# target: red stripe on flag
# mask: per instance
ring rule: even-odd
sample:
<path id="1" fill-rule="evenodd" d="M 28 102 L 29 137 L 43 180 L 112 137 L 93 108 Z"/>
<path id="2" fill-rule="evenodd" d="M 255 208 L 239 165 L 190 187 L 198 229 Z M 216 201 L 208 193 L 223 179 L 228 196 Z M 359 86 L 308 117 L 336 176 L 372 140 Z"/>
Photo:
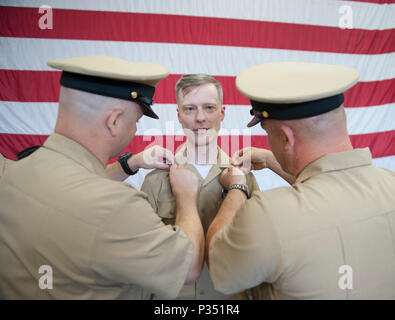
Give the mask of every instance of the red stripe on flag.
<path id="1" fill-rule="evenodd" d="M 19 152 L 31 146 L 38 145 L 43 145 L 45 141 L 48 137 L 48 135 L 32 135 L 14 134 L 10 134 L 0 133 L 0 153 L 5 157 L 9 159 L 16 160 L 18 152 Z"/>
<path id="2" fill-rule="evenodd" d="M 352 143 L 355 148 L 362 148 L 369 147 L 372 153 L 373 158 L 376 158 L 395 155 L 395 130 L 391 131 L 359 135 L 351 135 L 350 138 Z M 28 147 L 35 145 L 42 145 L 48 137 L 47 135 L 34 135 L 6 134 L 0 133 L 0 152 L 7 158 L 15 160 L 18 152 Z M 159 145 L 167 148 L 174 152 L 184 141 L 186 137 L 178 136 L 136 136 L 125 150 L 134 153 L 140 152 L 150 145 Z M 267 136 L 219 136 L 218 143 L 222 149 L 230 155 L 234 152 L 240 149 L 251 145 L 255 147 L 268 148 Z"/>
<path id="3" fill-rule="evenodd" d="M 345 1 L 361 2 L 369 3 L 382 4 L 391 4 L 395 3 L 395 0 L 347 0 Z"/>
<path id="4" fill-rule="evenodd" d="M 59 98 L 60 80 L 61 72 L 55 71 L 35 71 L 13 70 L 0 70 L 0 101 L 38 102 L 58 102 Z"/>
<path id="5" fill-rule="evenodd" d="M 345 93 L 345 107 L 353 107 L 374 106 L 391 103 L 395 102 L 395 77 L 394 79 L 382 80 L 383 81 L 360 82 L 358 83 L 352 88 Z"/>
<path id="6" fill-rule="evenodd" d="M 281 49 L 345 53 L 372 54 L 389 53 L 395 51 L 395 29 L 378 30 L 344 29 L 333 27 L 261 21 L 186 16 L 176 15 L 77 10 L 53 9 L 53 29 L 40 30 L 39 21 L 44 14 L 39 14 L 38 8 L 8 7 L 0 7 L 0 36 L 10 37 L 92 40 L 107 41 L 127 41 L 192 44 Z"/>
<path id="7" fill-rule="evenodd" d="M 57 102 L 59 97 L 59 86 L 60 72 L 56 71 L 32 71 L 10 70 L 0 70 L 0 101 L 41 102 Z M 395 102 L 395 79 L 367 82 L 360 82 L 345 93 L 345 107 L 373 106 L 382 105 Z M 235 85 L 235 77 L 227 76 L 214 76 L 222 84 L 224 93 L 224 105 L 249 105 L 250 103 L 248 99 L 239 93 Z M 171 104 L 176 104 L 175 93 L 175 84 L 181 75 L 172 74 L 158 84 L 154 99 L 156 103 Z"/>

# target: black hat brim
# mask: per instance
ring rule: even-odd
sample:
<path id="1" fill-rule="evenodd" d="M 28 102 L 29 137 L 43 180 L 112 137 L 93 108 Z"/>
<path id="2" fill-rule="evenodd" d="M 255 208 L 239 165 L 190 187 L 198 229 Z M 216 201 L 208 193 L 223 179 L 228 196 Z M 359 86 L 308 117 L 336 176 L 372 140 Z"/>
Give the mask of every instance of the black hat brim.
<path id="1" fill-rule="evenodd" d="M 142 109 L 144 115 L 151 118 L 158 119 L 159 119 L 159 116 L 153 111 L 152 107 L 146 104 L 142 103 L 140 103 L 140 105 Z"/>

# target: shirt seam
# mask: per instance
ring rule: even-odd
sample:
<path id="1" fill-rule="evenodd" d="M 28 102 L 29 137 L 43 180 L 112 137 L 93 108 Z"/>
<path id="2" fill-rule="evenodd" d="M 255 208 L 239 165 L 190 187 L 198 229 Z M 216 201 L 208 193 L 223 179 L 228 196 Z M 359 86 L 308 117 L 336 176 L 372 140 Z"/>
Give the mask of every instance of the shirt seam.
<path id="1" fill-rule="evenodd" d="M 346 257 L 345 255 L 344 244 L 340 229 L 339 225 L 338 227 L 337 225 L 336 228 L 340 242 L 342 254 L 343 262 L 344 265 L 347 265 Z M 349 297 L 349 291 L 348 287 L 345 288 L 346 294 L 346 298 L 348 301 Z"/>
<path id="2" fill-rule="evenodd" d="M 345 171 L 359 167 L 367 166 L 371 166 L 371 163 L 367 163 L 369 164 L 361 164 L 353 166 L 336 168 L 337 169 L 324 170 L 313 173 L 307 177 L 299 181 L 295 182 L 294 186 L 300 183 L 303 183 L 308 180 L 316 176 L 323 174 L 336 172 Z"/>
<path id="3" fill-rule="evenodd" d="M 394 254 L 395 257 L 395 236 L 391 227 L 391 221 L 389 219 L 389 214 L 394 212 L 395 211 L 390 211 L 385 214 L 385 215 L 388 222 L 390 232 L 392 239 L 392 243 Z"/>

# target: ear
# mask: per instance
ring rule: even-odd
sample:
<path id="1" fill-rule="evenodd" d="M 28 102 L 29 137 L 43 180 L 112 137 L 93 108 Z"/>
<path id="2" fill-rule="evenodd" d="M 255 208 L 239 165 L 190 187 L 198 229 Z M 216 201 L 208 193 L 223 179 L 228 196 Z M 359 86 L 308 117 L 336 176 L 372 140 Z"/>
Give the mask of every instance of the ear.
<path id="1" fill-rule="evenodd" d="M 293 149 L 295 145 L 295 136 L 292 128 L 286 125 L 281 125 L 280 128 L 280 133 L 283 149 L 286 153 L 287 152 Z"/>
<path id="2" fill-rule="evenodd" d="M 120 129 L 121 116 L 123 115 L 123 110 L 119 109 L 113 109 L 108 115 L 106 119 L 106 125 L 112 137 L 116 137 L 119 133 Z"/>
<path id="3" fill-rule="evenodd" d="M 226 106 L 222 105 L 221 110 L 221 123 L 224 119 L 225 115 L 225 107 Z"/>

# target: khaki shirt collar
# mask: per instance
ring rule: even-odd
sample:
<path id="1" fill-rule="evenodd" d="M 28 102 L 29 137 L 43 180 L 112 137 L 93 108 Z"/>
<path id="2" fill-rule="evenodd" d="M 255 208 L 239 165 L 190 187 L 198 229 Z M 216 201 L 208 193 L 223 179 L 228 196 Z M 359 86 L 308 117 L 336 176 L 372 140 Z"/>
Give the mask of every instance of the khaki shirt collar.
<path id="1" fill-rule="evenodd" d="M 77 142 L 64 136 L 57 133 L 52 133 L 48 138 L 44 144 L 43 147 L 64 155 L 68 158 L 71 159 L 84 167 L 90 171 L 104 178 L 109 178 L 103 166 L 99 160 L 89 151 L 84 147 Z"/>
<path id="2" fill-rule="evenodd" d="M 231 161 L 229 156 L 221 149 L 217 145 L 217 163 L 213 165 L 209 172 L 207 176 L 203 181 L 202 185 L 204 186 L 206 185 L 220 174 L 224 168 L 231 167 Z M 194 165 L 190 163 L 187 158 L 187 151 L 186 144 L 183 144 L 179 151 L 175 154 L 175 164 L 185 165 L 183 166 L 196 173 L 198 177 L 201 177 Z"/>
<path id="3" fill-rule="evenodd" d="M 295 184 L 300 183 L 305 181 L 311 177 L 320 173 L 335 171 L 356 167 L 363 166 L 372 165 L 372 158 L 370 150 L 367 148 L 363 149 L 356 149 L 348 151 L 327 154 L 320 158 L 314 161 L 305 167 L 296 179 Z"/>

